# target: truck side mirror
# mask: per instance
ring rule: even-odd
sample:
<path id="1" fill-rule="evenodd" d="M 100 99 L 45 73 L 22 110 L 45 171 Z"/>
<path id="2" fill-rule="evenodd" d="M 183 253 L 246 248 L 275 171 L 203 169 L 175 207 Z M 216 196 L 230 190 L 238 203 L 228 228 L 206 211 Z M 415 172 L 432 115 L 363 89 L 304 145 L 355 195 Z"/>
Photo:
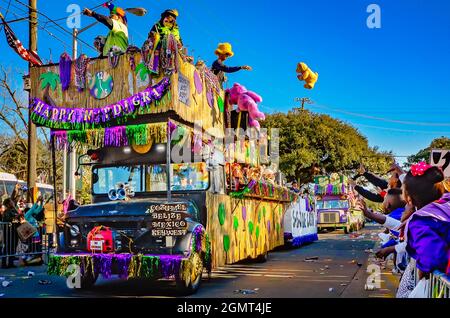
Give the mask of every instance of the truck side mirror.
<path id="1" fill-rule="evenodd" d="M 93 184 L 95 184 L 99 181 L 99 177 L 97 173 L 93 173 L 92 176 L 92 180 Z"/>

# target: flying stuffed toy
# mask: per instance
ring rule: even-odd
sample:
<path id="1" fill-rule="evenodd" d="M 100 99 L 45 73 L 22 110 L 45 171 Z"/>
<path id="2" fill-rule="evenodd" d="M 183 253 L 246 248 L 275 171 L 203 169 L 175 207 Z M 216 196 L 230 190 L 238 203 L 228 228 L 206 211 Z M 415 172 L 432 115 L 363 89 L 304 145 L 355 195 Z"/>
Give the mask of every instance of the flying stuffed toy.
<path id="1" fill-rule="evenodd" d="M 304 87 L 307 89 L 313 89 L 318 79 L 318 73 L 313 72 L 305 63 L 301 62 L 302 63 L 298 63 L 296 72 L 300 74 L 297 76 L 300 81 L 305 81 L 305 83 Z"/>
<path id="2" fill-rule="evenodd" d="M 249 126 L 255 128 L 259 130 L 260 127 L 259 120 L 265 120 L 265 114 L 259 111 L 257 103 L 262 102 L 262 98 L 258 95 L 252 91 L 248 91 L 245 87 L 237 83 L 235 83 L 232 88 L 227 90 L 230 95 L 229 101 L 231 105 L 237 105 L 239 111 L 247 111 L 249 114 Z"/>

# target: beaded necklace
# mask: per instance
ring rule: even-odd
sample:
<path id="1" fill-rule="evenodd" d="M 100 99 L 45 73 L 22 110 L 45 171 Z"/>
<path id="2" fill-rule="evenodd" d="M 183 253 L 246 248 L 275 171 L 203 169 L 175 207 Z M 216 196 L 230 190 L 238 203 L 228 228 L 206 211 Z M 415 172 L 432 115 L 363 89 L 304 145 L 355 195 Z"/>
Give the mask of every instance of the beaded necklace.
<path id="1" fill-rule="evenodd" d="M 90 61 L 86 54 L 82 54 L 75 62 L 75 73 L 76 77 L 75 82 L 76 80 L 76 86 L 79 92 L 83 91 L 86 87 L 86 77 L 88 65 Z"/>
<path id="2" fill-rule="evenodd" d="M 117 46 L 113 46 L 108 54 L 108 61 L 111 68 L 116 68 L 119 62 L 120 56 L 122 54 L 122 50 L 118 47 Z"/>
<path id="3" fill-rule="evenodd" d="M 66 53 L 63 53 L 60 58 L 60 62 L 59 66 L 60 76 L 62 86 L 62 90 L 64 91 L 68 90 L 69 87 L 71 82 L 71 75 L 72 71 L 71 70 L 72 64 L 72 60 L 70 56 Z"/>

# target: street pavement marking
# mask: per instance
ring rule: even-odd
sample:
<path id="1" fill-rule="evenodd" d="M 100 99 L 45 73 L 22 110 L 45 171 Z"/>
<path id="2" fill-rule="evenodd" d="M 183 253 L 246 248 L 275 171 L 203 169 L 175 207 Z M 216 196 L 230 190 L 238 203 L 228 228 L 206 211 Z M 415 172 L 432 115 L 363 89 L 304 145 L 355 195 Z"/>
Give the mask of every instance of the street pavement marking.
<path id="1" fill-rule="evenodd" d="M 396 298 L 392 296 L 393 295 L 387 294 L 369 294 L 368 297 L 371 298 Z"/>
<path id="2" fill-rule="evenodd" d="M 273 268 L 255 267 L 247 267 L 241 266 L 239 267 L 232 266 L 228 267 L 218 267 L 218 269 L 233 269 L 231 270 L 238 269 L 249 270 L 249 269 L 273 271 L 278 271 L 297 272 L 310 272 L 313 270 L 299 269 L 283 269 Z"/>
<path id="3" fill-rule="evenodd" d="M 262 269 L 246 268 L 245 267 L 239 268 L 228 268 L 221 267 L 217 268 L 217 270 L 222 271 L 226 271 L 228 272 L 233 271 L 240 272 L 238 271 L 249 272 L 268 272 L 270 273 L 275 272 L 279 272 L 283 273 L 286 272 L 304 272 L 313 273 L 313 270 L 295 270 L 275 269 L 266 269 L 260 268 Z M 213 271 L 216 271 L 216 268 L 215 270 Z"/>
<path id="4" fill-rule="evenodd" d="M 269 269 L 261 267 L 255 268 L 256 267 L 236 266 L 228 265 L 223 267 L 223 266 L 213 270 L 211 277 L 232 278 L 240 277 L 244 276 L 253 277 L 263 277 L 261 276 L 272 278 L 290 278 L 299 279 L 303 281 L 337 282 L 347 281 L 350 276 L 346 275 L 327 275 L 321 276 L 321 279 L 313 279 L 317 277 L 317 273 L 312 270 L 281 269 Z M 311 273 L 311 275 L 295 275 L 300 272 L 304 272 Z M 336 280 L 341 279 L 343 280 Z"/>
<path id="5" fill-rule="evenodd" d="M 217 275 L 213 274 L 212 273 L 211 278 L 230 278 L 234 279 L 239 277 L 235 275 L 227 275 L 223 274 Z"/>
<path id="6" fill-rule="evenodd" d="M 349 283 L 351 282 L 347 282 L 340 280 L 328 280 L 322 279 L 324 280 L 320 279 L 308 279 L 306 280 L 300 280 L 303 282 L 325 282 L 330 283 L 334 282 L 339 283 Z M 346 286 L 342 286 L 340 287 L 344 287 Z"/>
<path id="7" fill-rule="evenodd" d="M 346 282 L 350 276 L 342 276 L 336 275 L 322 276 L 323 279 L 315 279 L 314 275 L 309 276 L 293 275 L 290 273 L 253 273 L 242 271 L 231 271 L 227 273 L 222 273 L 224 272 L 216 273 L 214 270 L 211 274 L 211 278 L 227 278 L 250 277 L 258 277 L 281 278 L 292 278 L 307 282 L 340 282 L 338 283 Z"/>
<path id="8" fill-rule="evenodd" d="M 294 278 L 294 276 L 284 275 L 279 275 L 268 274 L 264 275 L 264 277 L 277 278 Z"/>
<path id="9" fill-rule="evenodd" d="M 287 275 L 285 274 L 290 274 L 292 273 L 275 272 L 271 272 L 263 271 L 259 272 L 251 271 L 246 271 L 238 270 L 236 271 L 229 271 L 225 273 L 221 272 L 218 274 L 231 274 L 243 276 L 254 276 L 273 275 L 282 275 L 290 277 L 294 277 L 294 275 Z M 214 274 L 217 272 L 213 271 L 212 273 Z M 310 276 L 306 276 L 304 277 L 308 277 Z"/>
<path id="10" fill-rule="evenodd" d="M 339 278 L 347 278 L 351 276 L 336 275 L 327 275 L 324 277 Z"/>

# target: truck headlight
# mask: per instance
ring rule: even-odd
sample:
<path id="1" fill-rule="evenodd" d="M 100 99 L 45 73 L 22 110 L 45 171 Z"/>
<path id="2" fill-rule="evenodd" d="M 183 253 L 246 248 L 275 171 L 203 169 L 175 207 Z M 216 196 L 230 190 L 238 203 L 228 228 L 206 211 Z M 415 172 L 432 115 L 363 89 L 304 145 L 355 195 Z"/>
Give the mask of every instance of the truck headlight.
<path id="1" fill-rule="evenodd" d="M 80 228 L 76 225 L 72 225 L 70 229 L 70 232 L 73 237 L 75 237 L 79 236 L 80 232 Z"/>
<path id="2" fill-rule="evenodd" d="M 122 242 L 120 238 L 116 238 L 115 241 L 115 251 L 118 252 L 122 250 Z"/>

